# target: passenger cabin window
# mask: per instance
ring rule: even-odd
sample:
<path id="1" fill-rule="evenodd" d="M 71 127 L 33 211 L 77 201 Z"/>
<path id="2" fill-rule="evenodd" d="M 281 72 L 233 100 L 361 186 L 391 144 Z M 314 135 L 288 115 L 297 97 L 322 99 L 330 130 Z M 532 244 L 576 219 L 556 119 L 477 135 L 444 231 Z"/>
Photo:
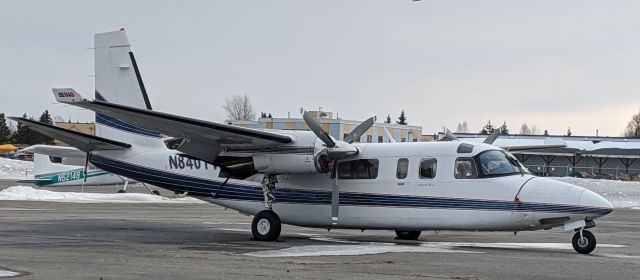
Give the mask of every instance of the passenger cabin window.
<path id="1" fill-rule="evenodd" d="M 422 179 L 430 179 L 435 177 L 437 168 L 437 160 L 434 158 L 424 158 L 426 159 L 421 159 L 420 163 L 419 172 L 419 177 Z"/>
<path id="2" fill-rule="evenodd" d="M 397 163 L 397 171 L 396 175 L 397 179 L 404 179 L 407 177 L 408 171 L 409 160 L 406 158 L 400 158 Z"/>
<path id="3" fill-rule="evenodd" d="M 477 172 L 474 159 L 472 158 L 458 158 L 455 163 L 454 172 L 454 177 L 457 179 L 468 179 L 477 178 Z"/>
<path id="4" fill-rule="evenodd" d="M 360 160 L 355 160 L 340 162 L 338 166 L 338 179 L 373 179 L 377 178 L 378 173 L 379 161 L 376 159 L 358 159 Z"/>

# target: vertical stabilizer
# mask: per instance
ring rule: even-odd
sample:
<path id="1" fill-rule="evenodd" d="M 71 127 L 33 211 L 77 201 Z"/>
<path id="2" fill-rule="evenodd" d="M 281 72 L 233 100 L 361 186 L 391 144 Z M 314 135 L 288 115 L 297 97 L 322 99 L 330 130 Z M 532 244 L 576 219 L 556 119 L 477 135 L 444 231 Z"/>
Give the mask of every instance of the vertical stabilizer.
<path id="1" fill-rule="evenodd" d="M 146 109 L 152 109 L 142 78 L 125 31 L 122 29 L 118 31 L 97 34 L 94 36 L 95 76 L 95 99 L 102 101 Z M 160 134 L 155 132 L 112 117 L 96 113 L 96 135 L 110 139 L 140 145 L 163 145 Z"/>
<path id="2" fill-rule="evenodd" d="M 48 174 L 67 171 L 79 168 L 81 167 L 76 166 L 72 166 L 52 163 L 50 157 L 42 154 L 34 153 L 34 176 L 38 176 Z"/>

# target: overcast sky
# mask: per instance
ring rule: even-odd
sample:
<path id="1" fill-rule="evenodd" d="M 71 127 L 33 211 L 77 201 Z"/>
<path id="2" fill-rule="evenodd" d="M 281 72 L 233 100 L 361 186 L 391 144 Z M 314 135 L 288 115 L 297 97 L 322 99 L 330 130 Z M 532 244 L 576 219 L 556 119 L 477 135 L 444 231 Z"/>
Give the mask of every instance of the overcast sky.
<path id="1" fill-rule="evenodd" d="M 93 91 L 93 34 L 126 28 L 154 109 L 219 122 L 226 118 L 221 107 L 225 97 L 247 93 L 258 110 L 271 113 L 276 117 L 297 116 L 298 107 L 314 110 L 321 106 L 347 119 L 364 119 L 375 114 L 381 121 L 389 112 L 395 120 L 401 109 L 405 109 L 410 124 L 424 126 L 425 135 L 446 126 L 455 130 L 457 123 L 466 120 L 474 133 L 488 120 L 497 123 L 506 122 L 515 133 L 523 122 L 563 135 L 570 126 L 574 134 L 593 135 L 598 128 L 601 135 L 619 136 L 629 118 L 640 110 L 640 1 L 401 1 L 149 1 L 4 1 L 0 2 L 0 111 L 14 116 L 26 113 L 37 116 L 47 108 L 53 115 L 76 120 L 92 120 L 92 113 L 54 103 L 50 88 L 70 86 L 90 97 Z"/>

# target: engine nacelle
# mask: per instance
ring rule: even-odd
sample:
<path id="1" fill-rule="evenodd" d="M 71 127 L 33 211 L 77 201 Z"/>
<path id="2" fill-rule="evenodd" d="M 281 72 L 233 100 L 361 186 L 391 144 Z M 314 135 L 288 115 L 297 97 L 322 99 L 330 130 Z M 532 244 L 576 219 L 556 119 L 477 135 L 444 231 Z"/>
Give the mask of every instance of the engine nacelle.
<path id="1" fill-rule="evenodd" d="M 318 172 L 313 155 L 280 154 L 261 154 L 259 155 L 254 155 L 253 158 L 254 168 L 259 172 L 267 174 L 291 174 L 289 173 L 297 174 L 314 173 Z"/>

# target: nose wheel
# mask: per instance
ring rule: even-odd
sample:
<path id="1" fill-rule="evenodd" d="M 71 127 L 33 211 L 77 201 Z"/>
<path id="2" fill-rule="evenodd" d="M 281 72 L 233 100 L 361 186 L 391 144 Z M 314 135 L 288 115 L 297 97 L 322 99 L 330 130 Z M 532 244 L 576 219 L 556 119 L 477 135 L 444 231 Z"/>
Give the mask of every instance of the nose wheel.
<path id="1" fill-rule="evenodd" d="M 270 210 L 264 210 L 257 213 L 253 219 L 251 227 L 253 239 L 257 241 L 273 241 L 277 240 L 280 234 L 281 230 L 281 221 L 277 214 Z"/>
<path id="2" fill-rule="evenodd" d="M 572 239 L 572 244 L 575 251 L 581 254 L 589 254 L 595 249 L 596 245 L 596 240 L 594 235 L 590 232 L 582 229 L 577 231 L 574 235 Z"/>

